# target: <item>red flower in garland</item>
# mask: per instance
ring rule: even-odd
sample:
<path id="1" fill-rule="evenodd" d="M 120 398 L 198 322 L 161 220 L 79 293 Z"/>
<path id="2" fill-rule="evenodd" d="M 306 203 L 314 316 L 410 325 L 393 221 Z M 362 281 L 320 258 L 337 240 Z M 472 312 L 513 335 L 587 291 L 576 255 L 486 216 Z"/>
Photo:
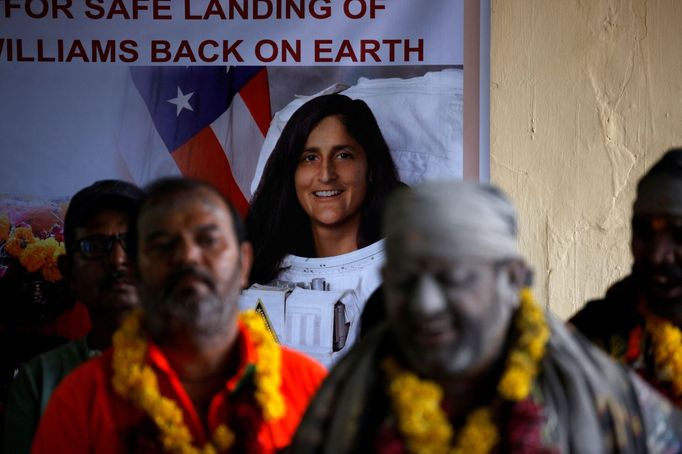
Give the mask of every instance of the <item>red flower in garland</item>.
<path id="1" fill-rule="evenodd" d="M 407 450 L 404 441 L 392 425 L 383 424 L 378 431 L 374 441 L 374 450 L 380 454 L 407 454 Z"/>
<path id="2" fill-rule="evenodd" d="M 230 450 L 231 453 L 260 453 L 260 448 L 258 441 L 258 434 L 263 422 L 262 410 L 254 398 L 253 369 L 246 373 L 242 383 L 238 384 L 234 392 L 230 397 L 231 404 L 228 410 L 228 425 L 233 431 L 236 436 L 235 443 Z"/>
<path id="3" fill-rule="evenodd" d="M 640 325 L 632 329 L 628 337 L 628 341 L 627 350 L 625 358 L 626 362 L 630 364 L 636 361 L 640 357 L 641 353 L 641 346 L 643 338 L 644 332 L 643 328 Z"/>
<path id="4" fill-rule="evenodd" d="M 532 398 L 527 398 L 525 400 L 512 404 L 509 416 L 506 435 L 502 441 L 501 452 L 511 452 L 521 454 L 558 454 L 558 450 L 544 447 L 541 434 L 542 428 L 545 422 L 545 417 L 543 411 L 543 407 L 534 402 Z"/>

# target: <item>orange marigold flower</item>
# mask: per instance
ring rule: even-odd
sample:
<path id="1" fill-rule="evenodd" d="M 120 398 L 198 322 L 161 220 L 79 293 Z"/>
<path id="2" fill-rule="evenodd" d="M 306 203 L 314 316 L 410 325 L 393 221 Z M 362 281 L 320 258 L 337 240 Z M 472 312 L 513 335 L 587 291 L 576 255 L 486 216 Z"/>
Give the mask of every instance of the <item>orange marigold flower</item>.
<path id="1" fill-rule="evenodd" d="M 44 240 L 38 240 L 40 241 L 35 241 L 29 244 L 24 248 L 19 257 L 20 263 L 25 267 L 28 272 L 32 273 L 37 271 L 45 265 L 47 257 L 52 257 L 52 249 L 44 244 Z"/>
<path id="2" fill-rule="evenodd" d="M 56 282 L 62 279 L 62 276 L 55 262 L 50 262 L 44 265 L 41 271 L 43 278 L 50 282 Z"/>
<path id="3" fill-rule="evenodd" d="M 19 257 L 27 246 L 36 240 L 30 227 L 17 227 L 12 231 L 6 244 L 5 245 L 5 250 L 11 255 L 15 257 Z"/>

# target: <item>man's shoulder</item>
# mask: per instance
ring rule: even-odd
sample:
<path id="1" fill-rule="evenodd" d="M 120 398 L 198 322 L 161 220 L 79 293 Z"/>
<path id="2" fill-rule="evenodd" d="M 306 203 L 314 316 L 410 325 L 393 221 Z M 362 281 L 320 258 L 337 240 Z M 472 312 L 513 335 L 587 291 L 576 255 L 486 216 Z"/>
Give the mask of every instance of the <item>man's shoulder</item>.
<path id="1" fill-rule="evenodd" d="M 628 368 L 612 359 L 603 349 L 599 348 L 583 336 L 572 331 L 565 324 L 555 319 L 550 322 L 552 332 L 542 367 L 554 371 L 545 378 L 560 376 L 560 380 L 554 382 L 552 386 L 564 387 L 567 383 L 573 384 L 562 392 L 573 393 L 577 390 L 589 391 L 587 395 L 592 395 L 599 399 L 609 397 L 618 400 L 628 401 L 632 396 L 630 392 L 632 385 Z"/>
<path id="2" fill-rule="evenodd" d="M 591 339 L 600 338 L 607 338 L 614 334 L 620 334 L 625 335 L 638 321 L 637 304 L 637 292 L 633 277 L 629 276 L 611 286 L 603 298 L 590 301 L 568 321 L 587 337 Z"/>
<path id="3" fill-rule="evenodd" d="M 47 380 L 48 381 L 60 382 L 68 373 L 87 360 L 87 355 L 85 351 L 85 343 L 84 339 L 78 339 L 66 343 L 56 348 L 43 353 L 35 357 L 28 362 L 20 374 L 30 380 L 36 380 L 42 383 Z"/>
<path id="4" fill-rule="evenodd" d="M 71 371 L 61 382 L 56 388 L 54 393 L 73 394 L 84 395 L 97 390 L 107 383 L 109 374 L 111 357 L 110 352 L 106 352 L 103 355 L 85 360 Z"/>
<path id="5" fill-rule="evenodd" d="M 314 359 L 303 353 L 285 346 L 280 346 L 283 372 L 294 372 L 298 375 L 307 375 L 322 378 L 327 375 L 327 371 L 323 365 Z"/>

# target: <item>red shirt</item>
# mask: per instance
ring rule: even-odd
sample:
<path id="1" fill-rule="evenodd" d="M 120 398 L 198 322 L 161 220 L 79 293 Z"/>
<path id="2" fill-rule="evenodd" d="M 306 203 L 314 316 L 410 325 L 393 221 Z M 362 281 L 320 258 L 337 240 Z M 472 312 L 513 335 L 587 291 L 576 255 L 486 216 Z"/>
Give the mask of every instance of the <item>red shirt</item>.
<path id="1" fill-rule="evenodd" d="M 126 453 L 138 450 L 147 452 L 152 447 L 161 452 L 158 434 L 151 419 L 141 410 L 115 392 L 111 384 L 112 370 L 111 363 L 113 350 L 109 349 L 104 355 L 87 362 L 73 372 L 56 388 L 40 421 L 32 449 L 32 453 Z M 259 424 L 256 440 L 256 452 L 271 453 L 288 445 L 311 398 L 326 375 L 326 371 L 320 364 L 298 352 L 280 346 L 282 353 L 282 384 L 280 390 L 285 401 L 286 411 L 284 418 Z M 185 423 L 191 432 L 195 446 L 202 447 L 210 439 L 188 395 L 160 349 L 149 341 L 148 363 L 156 373 L 161 394 L 173 399 L 183 411 Z M 229 414 L 239 410 L 233 396 L 237 384 L 247 366 L 256 363 L 256 351 L 241 323 L 238 344 L 241 353 L 239 370 L 212 399 L 207 416 L 207 423 L 212 433 L 218 425 L 230 419 Z M 231 427 L 238 440 L 247 430 Z"/>

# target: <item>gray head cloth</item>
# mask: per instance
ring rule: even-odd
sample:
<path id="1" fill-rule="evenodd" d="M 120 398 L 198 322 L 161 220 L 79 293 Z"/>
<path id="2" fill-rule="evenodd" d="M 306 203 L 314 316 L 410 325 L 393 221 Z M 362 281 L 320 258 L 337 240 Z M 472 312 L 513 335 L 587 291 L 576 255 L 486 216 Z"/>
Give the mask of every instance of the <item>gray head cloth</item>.
<path id="1" fill-rule="evenodd" d="M 637 187 L 637 194 L 633 209 L 633 216 L 641 216 L 663 214 L 682 216 L 682 148 L 676 148 L 668 151 L 640 180 Z"/>
<path id="2" fill-rule="evenodd" d="M 470 257 L 494 260 L 520 257 L 517 246 L 517 226 L 515 209 L 500 190 L 493 186 L 472 182 L 445 181 L 433 182 L 399 190 L 389 199 L 383 221 L 383 232 L 387 242 L 387 253 L 390 260 L 391 254 L 399 254 L 407 248 L 418 250 L 437 257 L 460 258 Z"/>

